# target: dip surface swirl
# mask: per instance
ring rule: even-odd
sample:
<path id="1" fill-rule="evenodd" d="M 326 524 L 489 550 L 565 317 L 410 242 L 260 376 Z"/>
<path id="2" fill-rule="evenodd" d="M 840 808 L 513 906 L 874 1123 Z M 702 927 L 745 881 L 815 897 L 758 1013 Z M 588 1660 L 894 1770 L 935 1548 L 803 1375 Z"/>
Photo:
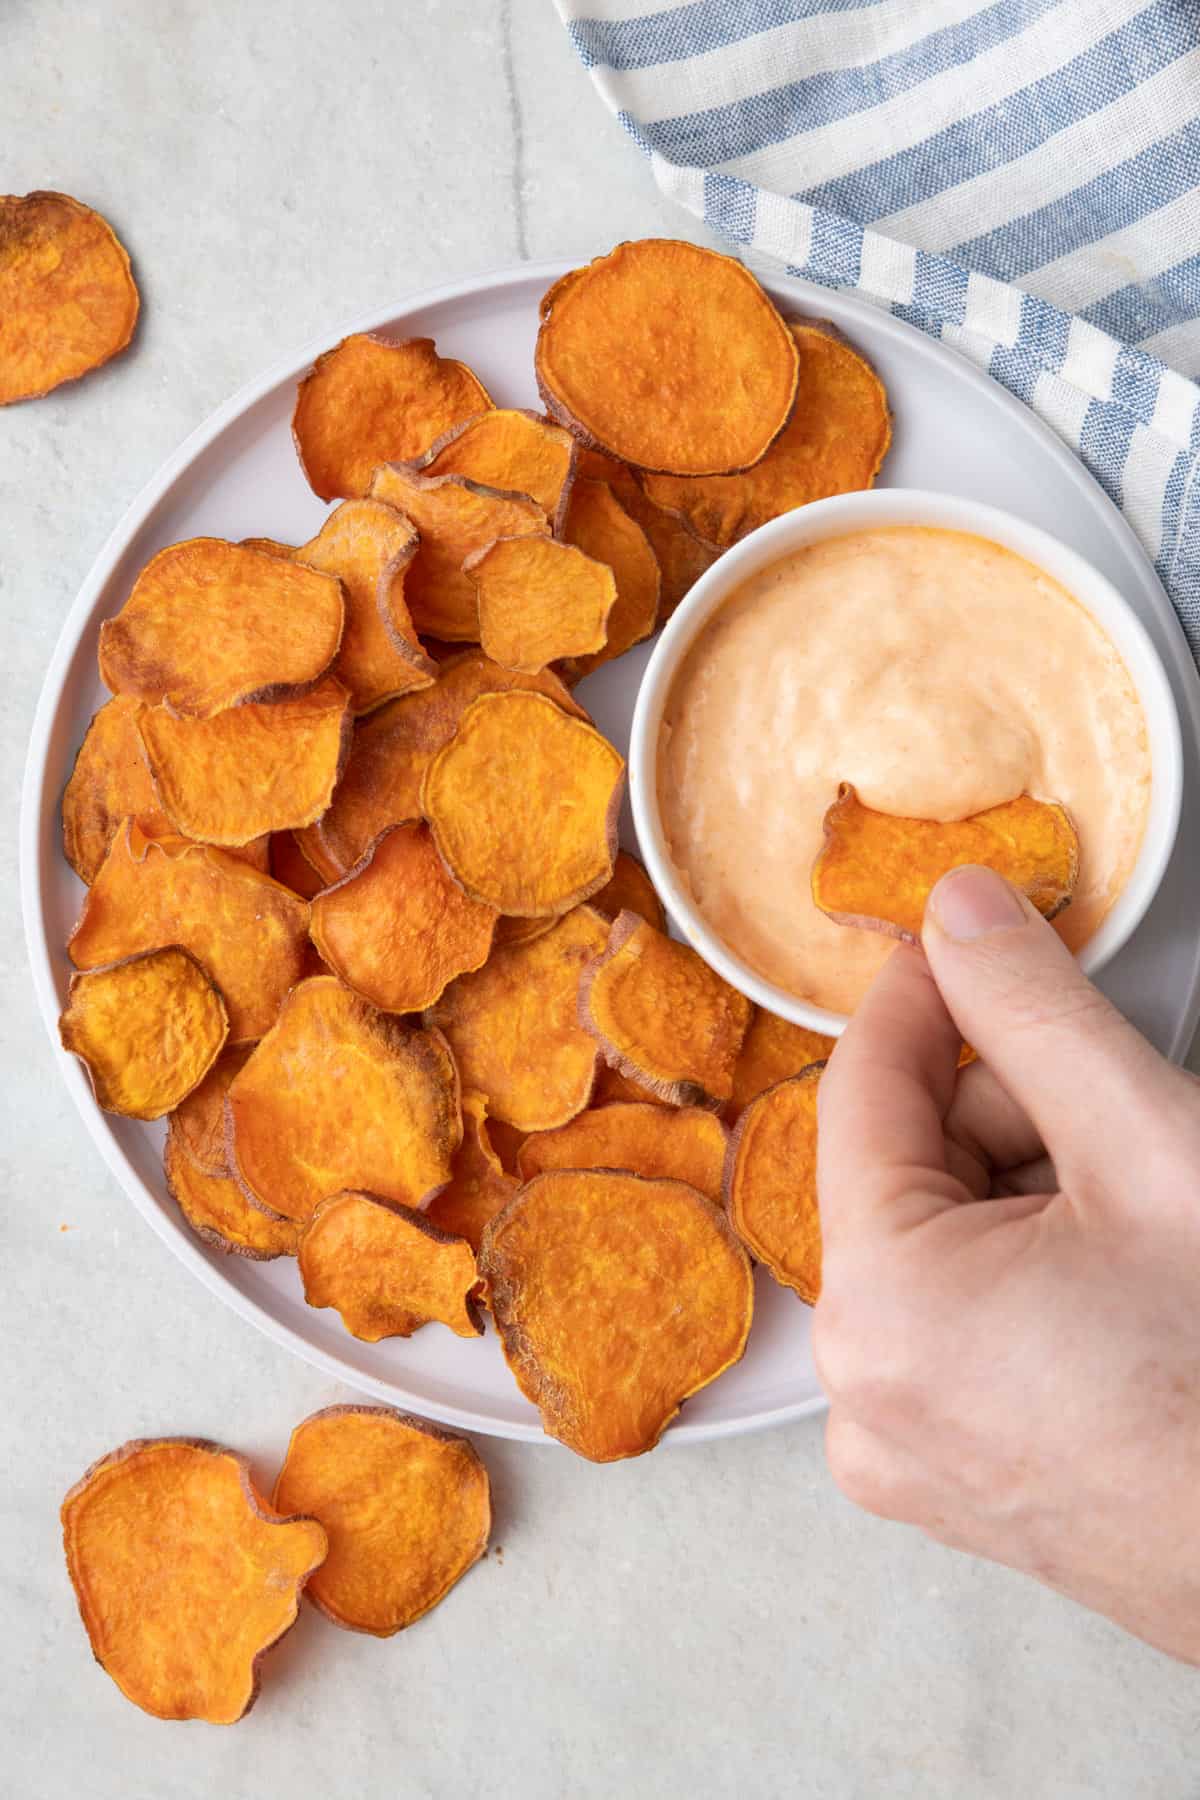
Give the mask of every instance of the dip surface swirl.
<path id="1" fill-rule="evenodd" d="M 879 934 L 835 925 L 813 905 L 808 881 L 822 841 L 822 818 L 843 780 L 852 782 L 865 805 L 891 814 L 948 821 L 964 818 L 1025 793 L 1065 805 L 1081 840 L 1076 895 L 1055 926 L 1074 950 L 1091 938 L 1129 877 L 1141 843 L 1150 799 L 1151 761 L 1143 711 L 1124 662 L 1104 632 L 1068 591 L 1024 558 L 981 537 L 907 525 L 859 532 L 815 544 L 780 560 L 742 584 L 702 629 L 674 678 L 658 744 L 658 797 L 670 856 L 702 915 L 734 952 L 777 986 L 834 1011 L 850 1012 L 895 944 Z"/>

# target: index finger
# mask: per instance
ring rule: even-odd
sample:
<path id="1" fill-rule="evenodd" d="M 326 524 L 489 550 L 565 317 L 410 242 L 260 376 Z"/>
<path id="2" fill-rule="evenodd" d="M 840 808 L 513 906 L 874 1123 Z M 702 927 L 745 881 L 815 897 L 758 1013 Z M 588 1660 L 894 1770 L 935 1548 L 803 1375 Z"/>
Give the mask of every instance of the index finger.
<path id="1" fill-rule="evenodd" d="M 961 1040 L 920 950 L 901 945 L 887 960 L 837 1044 L 819 1085 L 818 1190 L 823 1240 L 830 1246 L 840 1238 L 901 1231 L 970 1197 L 960 1183 L 947 1172 L 943 1120 L 952 1099 Z"/>

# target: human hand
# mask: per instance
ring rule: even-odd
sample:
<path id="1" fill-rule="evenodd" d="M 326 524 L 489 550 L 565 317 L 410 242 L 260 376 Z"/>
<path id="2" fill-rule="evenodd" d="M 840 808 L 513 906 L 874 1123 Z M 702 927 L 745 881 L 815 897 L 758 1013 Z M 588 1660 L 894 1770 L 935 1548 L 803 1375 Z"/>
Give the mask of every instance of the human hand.
<path id="1" fill-rule="evenodd" d="M 851 1499 L 874 1513 L 918 1525 L 940 1541 L 1025 1571 L 1174 1655 L 1200 1664 L 1200 1085 L 1165 1061 L 1089 983 L 1050 926 L 1001 877 L 974 867 L 950 873 L 930 897 L 922 953 L 902 947 L 889 959 L 839 1043 L 820 1084 L 819 1192 L 824 1246 L 823 1287 L 815 1318 L 816 1359 L 831 1402 L 826 1448 L 833 1477 Z M 955 1074 L 961 1036 L 977 1047 L 982 1060 Z"/>

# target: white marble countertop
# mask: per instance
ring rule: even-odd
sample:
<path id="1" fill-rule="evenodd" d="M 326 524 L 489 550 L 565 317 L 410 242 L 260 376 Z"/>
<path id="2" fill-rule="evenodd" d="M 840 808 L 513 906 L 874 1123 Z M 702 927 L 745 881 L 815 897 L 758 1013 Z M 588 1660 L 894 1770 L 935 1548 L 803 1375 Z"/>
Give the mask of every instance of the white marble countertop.
<path id="1" fill-rule="evenodd" d="M 59 1084 L 26 973 L 16 901 L 15 830 L 21 769 L 35 697 L 63 614 L 113 521 L 176 443 L 263 364 L 343 318 L 442 279 L 531 257 L 587 256 L 625 236 L 685 228 L 590 89 L 548 0 L 252 0 L 113 0 L 88 7 L 42 0 L 0 10 L 4 187 L 66 189 L 103 209 L 133 251 L 145 318 L 133 353 L 81 385 L 0 415 L 0 778 L 6 820 L 0 928 L 5 1416 L 8 1445 L 0 1560 L 0 1790 L 18 1800 L 158 1800 L 490 1795 L 490 1800 L 697 1795 L 946 1800 L 1183 1800 L 1200 1792 L 1197 1678 L 1036 1586 L 852 1511 L 827 1479 L 818 1424 L 598 1469 L 557 1450 L 482 1442 L 497 1493 L 496 1550 L 427 1621 L 388 1643 L 333 1630 L 310 1611 L 268 1665 L 257 1709 L 234 1730 L 158 1723 L 130 1707 L 91 1660 L 62 1564 L 56 1504 L 91 1459 L 135 1434 L 213 1435 L 245 1449 L 268 1474 L 292 1424 L 340 1392 L 240 1322 L 174 1262 L 102 1169 Z"/>

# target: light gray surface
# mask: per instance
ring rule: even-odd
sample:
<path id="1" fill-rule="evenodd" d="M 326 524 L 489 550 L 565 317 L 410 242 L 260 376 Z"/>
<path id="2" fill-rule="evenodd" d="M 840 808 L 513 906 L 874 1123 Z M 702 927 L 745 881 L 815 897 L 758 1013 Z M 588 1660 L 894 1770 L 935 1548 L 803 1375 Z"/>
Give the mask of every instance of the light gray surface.
<path id="1" fill-rule="evenodd" d="M 339 318 L 428 283 L 523 256 L 587 255 L 624 236 L 682 225 L 592 94 L 547 1 L 485 7 L 463 0 L 125 3 L 0 5 L 2 186 L 65 188 L 105 210 L 133 251 L 146 309 L 135 352 L 81 386 L 0 415 L 0 605 L 5 645 L 0 705 L 4 878 L 0 932 L 3 1391 L 7 1452 L 0 1535 L 0 1789 L 24 1800 L 191 1800 L 192 1796 L 513 1796 L 767 1796 L 1178 1800 L 1200 1794 L 1197 1678 L 1034 1586 L 852 1512 L 825 1476 L 819 1424 L 597 1470 L 557 1451 L 483 1443 L 499 1497 L 495 1555 L 415 1630 L 387 1644 L 335 1631 L 309 1612 L 270 1664 L 257 1710 L 234 1730 L 160 1724 L 131 1709 L 90 1659 L 61 1563 L 56 1502 L 90 1459 L 128 1437 L 161 1430 L 216 1435 L 248 1450 L 268 1477 L 292 1422 L 343 1394 L 275 1349 L 200 1289 L 144 1227 L 97 1164 L 57 1079 L 24 972 L 13 857 L 20 770 L 33 702 L 62 614 L 118 513 L 181 437 L 268 360 Z"/>

